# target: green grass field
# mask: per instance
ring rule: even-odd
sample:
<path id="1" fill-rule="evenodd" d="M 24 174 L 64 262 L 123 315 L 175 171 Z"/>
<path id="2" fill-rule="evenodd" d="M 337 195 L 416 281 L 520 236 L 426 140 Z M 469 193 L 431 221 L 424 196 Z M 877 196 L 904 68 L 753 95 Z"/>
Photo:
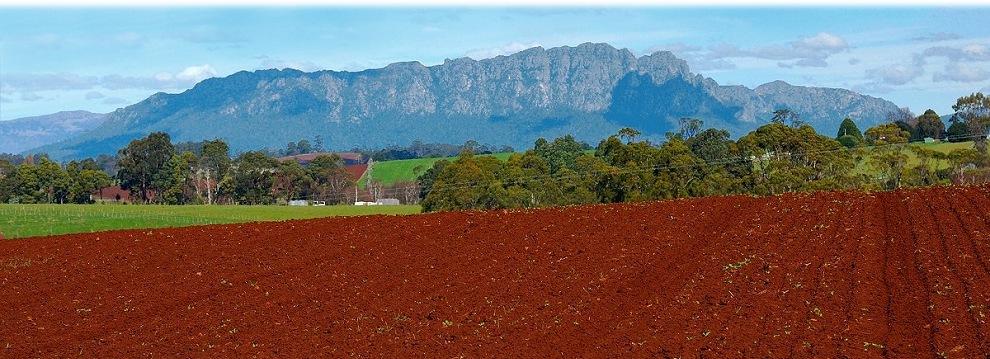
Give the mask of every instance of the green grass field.
<path id="1" fill-rule="evenodd" d="M 392 185 L 398 182 L 407 181 L 414 181 L 422 174 L 433 166 L 435 162 L 445 159 L 448 160 L 453 160 L 457 157 L 446 157 L 442 158 L 426 158 L 375 162 L 370 175 L 373 179 L 380 182 L 386 186 Z M 499 153 L 485 156 L 493 156 L 501 160 L 507 160 L 512 153 L 508 152 L 506 153 Z M 359 181 L 362 188 L 363 188 L 370 174 L 366 172 Z"/>
<path id="2" fill-rule="evenodd" d="M 61 234 L 90 232 L 120 229 L 177 227 L 181 226 L 315 218 L 338 216 L 350 216 L 380 214 L 394 215 L 420 213 L 420 207 L 411 205 L 391 206 L 215 206 L 107 205 L 32 205 L 0 204 L 0 233 L 7 238 L 17 238 Z"/>

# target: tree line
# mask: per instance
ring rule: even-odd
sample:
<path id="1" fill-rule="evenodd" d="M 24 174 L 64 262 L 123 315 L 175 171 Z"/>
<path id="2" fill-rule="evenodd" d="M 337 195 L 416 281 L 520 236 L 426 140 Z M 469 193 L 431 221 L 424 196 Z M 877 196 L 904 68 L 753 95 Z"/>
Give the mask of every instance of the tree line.
<path id="1" fill-rule="evenodd" d="M 112 175 L 94 159 L 69 162 L 63 166 L 42 155 L 38 156 L 0 158 L 0 203 L 94 203 L 93 193 L 112 184 L 129 191 L 134 202 L 168 204 L 213 204 L 218 203 L 263 204 L 283 203 L 295 199 L 323 200 L 329 203 L 340 203 L 345 200 L 344 191 L 354 186 L 355 180 L 346 170 L 340 157 L 333 155 L 319 155 L 305 166 L 295 161 L 282 162 L 262 151 L 250 151 L 231 158 L 228 144 L 219 139 L 192 143 L 172 144 L 169 134 L 157 132 L 131 142 L 117 153 L 112 169 Z"/>
<path id="2" fill-rule="evenodd" d="M 948 131 L 934 110 L 917 117 L 905 110 L 889 115 L 886 123 L 861 131 L 852 119 L 844 119 L 835 137 L 822 136 L 800 119 L 800 115 L 788 109 L 774 111 L 769 123 L 733 141 L 726 130 L 704 129 L 700 119 L 681 119 L 678 132 L 666 134 L 666 141 L 656 144 L 637 139 L 641 133 L 627 127 L 601 142 L 592 150 L 569 135 L 550 141 L 540 139 L 527 152 L 514 154 L 505 162 L 464 151 L 453 161 L 439 161 L 419 178 L 424 211 L 539 207 L 544 206 L 620 202 L 735 194 L 768 195 L 799 191 L 855 189 L 888 190 L 906 186 L 919 186 L 967 181 L 966 174 L 987 176 L 986 134 L 990 124 L 990 97 L 978 93 L 958 99 L 953 108 L 956 112 Z M 908 144 L 927 137 L 950 141 L 974 141 L 974 148 L 957 149 L 947 153 Z M 910 152 L 917 158 L 917 163 L 909 164 Z"/>

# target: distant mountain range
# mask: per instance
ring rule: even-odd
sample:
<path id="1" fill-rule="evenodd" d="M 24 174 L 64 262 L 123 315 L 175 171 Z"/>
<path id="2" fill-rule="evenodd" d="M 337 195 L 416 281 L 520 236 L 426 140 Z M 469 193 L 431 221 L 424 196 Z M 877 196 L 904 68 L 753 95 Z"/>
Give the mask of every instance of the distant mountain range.
<path id="1" fill-rule="evenodd" d="M 721 86 L 713 80 L 690 72 L 687 63 L 666 50 L 637 58 L 628 49 L 617 49 L 607 44 L 586 43 L 575 47 L 533 48 L 518 53 L 482 60 L 459 58 L 432 67 L 408 61 L 358 72 L 277 70 L 244 71 L 222 78 L 207 79 L 181 94 L 158 93 L 140 102 L 108 114 L 105 122 L 95 129 L 60 142 L 32 150 L 64 159 L 112 153 L 133 139 L 154 131 L 167 131 L 177 142 L 223 137 L 235 151 L 282 147 L 288 142 L 322 136 L 328 149 L 377 148 L 394 144 L 404 145 L 416 141 L 457 144 L 471 139 L 484 143 L 528 148 L 536 138 L 571 134 L 592 144 L 623 127 L 634 127 L 653 139 L 674 128 L 679 117 L 703 118 L 707 127 L 725 128 L 738 136 L 766 122 L 773 110 L 787 106 L 823 133 L 832 134 L 846 115 L 855 118 L 863 128 L 878 122 L 898 106 L 888 101 L 842 89 L 794 86 L 778 80 L 752 89 L 741 86 Z"/>
<path id="2" fill-rule="evenodd" d="M 37 147 L 62 141 L 94 129 L 104 122 L 106 115 L 84 111 L 66 111 L 47 115 L 21 118 L 7 121 L 0 121 L 0 153 L 20 153 Z"/>

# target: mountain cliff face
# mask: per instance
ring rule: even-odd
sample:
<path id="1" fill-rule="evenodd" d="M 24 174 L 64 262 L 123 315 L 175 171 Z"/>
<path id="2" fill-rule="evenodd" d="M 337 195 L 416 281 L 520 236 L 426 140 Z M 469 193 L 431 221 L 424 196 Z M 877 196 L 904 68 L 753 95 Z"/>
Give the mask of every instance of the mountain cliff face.
<path id="1" fill-rule="evenodd" d="M 701 117 L 708 126 L 725 128 L 738 135 L 763 124 L 775 108 L 789 107 L 821 131 L 834 132 L 845 115 L 855 117 L 862 127 L 880 121 L 887 112 L 897 109 L 894 103 L 845 90 L 793 86 L 777 81 L 751 89 L 740 86 L 719 86 L 715 81 L 690 72 L 686 62 L 665 51 L 637 58 L 629 50 L 589 43 L 574 47 L 532 48 L 515 54 L 477 61 L 466 57 L 427 67 L 417 62 L 406 62 L 358 72 L 275 70 L 239 72 L 224 78 L 209 79 L 180 94 L 156 94 L 143 101 L 111 113 L 101 128 L 57 144 L 36 149 L 59 158 L 72 158 L 114 151 L 131 140 L 153 131 L 167 131 L 178 141 L 225 138 L 235 151 L 281 147 L 288 142 L 320 135 L 331 149 L 370 148 L 421 141 L 459 144 L 471 138 L 479 142 L 528 148 L 536 138 L 570 134 L 593 143 L 623 127 L 635 127 L 654 139 L 673 129 L 679 117 Z"/>
<path id="2" fill-rule="evenodd" d="M 86 132 L 95 128 L 103 122 L 105 115 L 83 111 L 65 111 L 47 115 L 21 118 L 7 121 L 0 121 L 0 153 L 17 153 L 44 145 L 55 143 Z"/>

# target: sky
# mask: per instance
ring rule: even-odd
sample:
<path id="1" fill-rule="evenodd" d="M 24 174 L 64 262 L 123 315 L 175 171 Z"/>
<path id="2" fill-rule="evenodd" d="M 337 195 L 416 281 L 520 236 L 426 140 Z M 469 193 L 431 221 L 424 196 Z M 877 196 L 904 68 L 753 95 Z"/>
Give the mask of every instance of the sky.
<path id="1" fill-rule="evenodd" d="M 428 66 L 465 56 L 477 59 L 509 54 L 534 46 L 573 46 L 586 42 L 604 42 L 640 55 L 668 49 L 687 61 L 692 70 L 726 85 L 756 86 L 776 79 L 807 86 L 841 87 L 890 100 L 919 114 L 930 107 L 941 114 L 949 113 L 956 98 L 977 91 L 990 91 L 990 27 L 985 26 L 990 7 L 908 8 L 792 8 L 753 7 L 727 8 L 709 7 L 631 7 L 609 8 L 554 7 L 542 8 L 345 7 L 81 8 L 0 8 L 0 121 L 70 110 L 108 112 L 140 101 L 157 92 L 178 93 L 206 78 L 228 75 L 238 71 L 288 67 L 308 71 L 325 69 L 356 71 L 402 61 L 418 61 Z"/>

